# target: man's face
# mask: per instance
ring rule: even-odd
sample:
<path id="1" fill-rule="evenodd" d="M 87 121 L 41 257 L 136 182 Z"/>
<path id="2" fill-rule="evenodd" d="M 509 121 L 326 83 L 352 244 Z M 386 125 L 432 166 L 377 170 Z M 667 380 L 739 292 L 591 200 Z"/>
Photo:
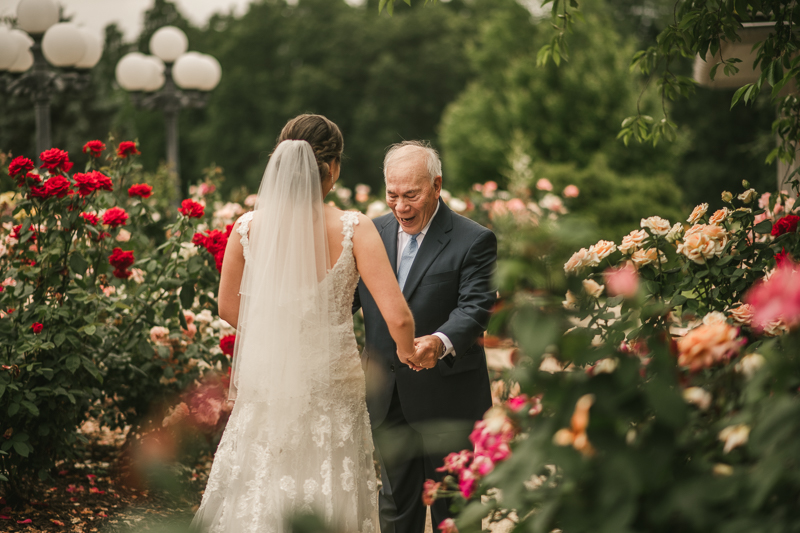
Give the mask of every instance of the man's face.
<path id="1" fill-rule="evenodd" d="M 432 185 L 426 168 L 424 154 L 420 153 L 407 154 L 400 152 L 387 170 L 386 181 L 386 200 L 389 207 L 405 232 L 412 235 L 419 233 L 428 223 L 435 213 L 441 190 L 441 177 L 437 176 Z"/>

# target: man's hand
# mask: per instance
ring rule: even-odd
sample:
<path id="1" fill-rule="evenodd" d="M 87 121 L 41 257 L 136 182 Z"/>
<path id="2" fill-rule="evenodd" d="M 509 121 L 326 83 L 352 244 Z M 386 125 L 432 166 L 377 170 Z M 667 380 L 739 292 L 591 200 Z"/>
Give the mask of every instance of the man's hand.
<path id="1" fill-rule="evenodd" d="M 415 354 L 409 358 L 409 361 L 421 368 L 430 369 L 435 367 L 444 349 L 444 345 L 442 341 L 438 336 L 432 335 L 415 338 Z"/>
<path id="2" fill-rule="evenodd" d="M 401 363 L 405 364 L 413 370 L 418 371 L 422 370 L 423 368 L 415 364 L 411 361 L 415 354 L 409 357 L 407 357 L 399 353 L 399 350 L 397 353 L 399 359 Z"/>

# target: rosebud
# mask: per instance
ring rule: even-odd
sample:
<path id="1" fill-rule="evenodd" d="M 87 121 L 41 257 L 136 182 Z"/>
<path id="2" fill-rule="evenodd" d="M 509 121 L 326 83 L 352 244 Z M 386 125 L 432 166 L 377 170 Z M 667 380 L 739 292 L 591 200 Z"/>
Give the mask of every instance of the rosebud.
<path id="1" fill-rule="evenodd" d="M 721 197 L 723 202 L 730 203 L 732 200 L 733 196 L 731 192 L 727 191 L 723 191 Z"/>
<path id="2" fill-rule="evenodd" d="M 750 187 L 750 185 L 749 181 L 745 180 L 743 180 L 742 183 L 743 187 L 748 188 Z"/>
<path id="3" fill-rule="evenodd" d="M 757 195 L 756 190 L 751 188 L 738 195 L 738 199 L 747 204 L 751 203 L 755 199 Z"/>

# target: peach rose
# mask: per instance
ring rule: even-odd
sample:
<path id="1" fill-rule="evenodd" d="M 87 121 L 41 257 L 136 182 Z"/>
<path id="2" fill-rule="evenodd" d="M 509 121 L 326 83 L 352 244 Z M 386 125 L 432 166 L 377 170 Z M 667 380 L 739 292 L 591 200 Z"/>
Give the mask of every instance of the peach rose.
<path id="1" fill-rule="evenodd" d="M 565 294 L 565 299 L 562 303 L 563 307 L 568 310 L 576 310 L 578 306 L 578 300 L 575 295 L 571 291 L 567 291 L 566 296 Z"/>
<path id="2" fill-rule="evenodd" d="M 677 252 L 684 255 L 688 258 L 696 263 L 701 264 L 705 263 L 707 259 L 720 255 L 727 243 L 728 237 L 726 231 L 720 226 L 698 224 L 693 226 L 685 233 L 683 243 L 678 244 Z"/>
<path id="3" fill-rule="evenodd" d="M 679 239 L 683 230 L 683 226 L 680 222 L 676 222 L 672 227 L 668 233 L 665 238 L 668 242 L 673 243 Z"/>
<path id="4" fill-rule="evenodd" d="M 552 191 L 553 187 L 551 182 L 548 179 L 544 178 L 540 178 L 536 183 L 536 188 L 539 190 L 548 191 Z"/>
<path id="5" fill-rule="evenodd" d="M 574 198 L 579 196 L 580 192 L 578 187 L 572 184 L 569 184 L 563 191 L 563 196 L 567 198 Z"/>
<path id="6" fill-rule="evenodd" d="M 641 249 L 636 251 L 631 255 L 631 260 L 637 269 L 650 264 L 659 261 L 662 263 L 666 262 L 666 256 L 661 252 L 654 248 L 646 249 L 647 250 Z"/>
<path id="7" fill-rule="evenodd" d="M 711 216 L 709 220 L 709 224 L 714 225 L 719 225 L 730 215 L 730 211 L 726 208 L 723 207 L 722 209 L 718 210 Z"/>
<path id="8" fill-rule="evenodd" d="M 617 250 L 615 243 L 611 241 L 601 240 L 594 245 L 589 248 L 589 252 L 597 255 L 598 263 L 607 257 Z"/>
<path id="9" fill-rule="evenodd" d="M 688 223 L 694 224 L 699 220 L 705 215 L 707 211 L 709 206 L 706 202 L 695 207 L 691 214 L 687 220 Z"/>
<path id="10" fill-rule="evenodd" d="M 635 230 L 631 232 L 622 239 L 622 242 L 618 249 L 625 255 L 629 255 L 639 249 L 644 241 L 648 236 L 647 231 L 643 230 Z"/>
<path id="11" fill-rule="evenodd" d="M 651 234 L 661 236 L 666 235 L 670 231 L 671 225 L 669 221 L 657 216 L 652 216 L 645 219 L 641 219 L 640 226 L 642 228 L 649 229 Z"/>
<path id="12" fill-rule="evenodd" d="M 596 266 L 599 262 L 597 255 L 586 248 L 582 248 L 572 256 L 564 266 L 564 269 L 567 274 L 575 274 L 587 267 L 592 266 Z"/>
<path id="13" fill-rule="evenodd" d="M 585 292 L 593 298 L 597 299 L 602 293 L 604 289 L 604 286 L 599 284 L 596 281 L 589 279 L 583 280 L 582 284 Z"/>
<path id="14" fill-rule="evenodd" d="M 702 323 L 706 325 L 726 323 L 726 316 L 722 313 L 717 311 L 713 311 L 706 314 L 703 318 Z"/>
<path id="15" fill-rule="evenodd" d="M 733 449 L 747 443 L 749 439 L 750 427 L 744 424 L 739 424 L 734 426 L 729 426 L 720 431 L 718 438 L 725 443 L 723 450 L 723 453 L 728 453 Z"/>
<path id="16" fill-rule="evenodd" d="M 169 334 L 169 330 L 165 327 L 159 326 L 153 326 L 150 331 L 150 338 L 152 342 L 156 344 L 160 344 L 166 341 Z"/>
<path id="17" fill-rule="evenodd" d="M 743 341 L 738 336 L 738 328 L 722 323 L 715 324 L 704 324 L 690 331 L 683 337 L 677 340 L 679 354 L 678 361 L 679 366 L 688 367 L 692 373 L 715 364 L 727 362 L 730 358 L 739 353 Z"/>
<path id="18" fill-rule="evenodd" d="M 728 311 L 729 316 L 731 317 L 736 324 L 750 326 L 752 321 L 754 313 L 754 307 L 750 304 L 743 304 L 735 308 Z"/>

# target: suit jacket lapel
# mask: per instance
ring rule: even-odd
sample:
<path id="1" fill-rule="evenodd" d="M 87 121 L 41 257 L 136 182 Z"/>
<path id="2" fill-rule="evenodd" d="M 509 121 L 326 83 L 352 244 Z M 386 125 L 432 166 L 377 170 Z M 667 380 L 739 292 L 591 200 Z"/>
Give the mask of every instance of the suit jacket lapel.
<path id="1" fill-rule="evenodd" d="M 408 301 L 425 273 L 450 240 L 449 232 L 452 228 L 452 213 L 440 198 L 439 210 L 422 242 L 409 272 L 403 291 L 405 297 Z M 395 236 L 394 253 L 395 259 L 397 254 L 396 234 Z"/>
<path id="2" fill-rule="evenodd" d="M 397 253 L 399 224 L 392 214 L 387 217 L 387 222 L 383 225 L 380 231 L 382 239 L 388 255 L 393 272 L 397 273 Z"/>

